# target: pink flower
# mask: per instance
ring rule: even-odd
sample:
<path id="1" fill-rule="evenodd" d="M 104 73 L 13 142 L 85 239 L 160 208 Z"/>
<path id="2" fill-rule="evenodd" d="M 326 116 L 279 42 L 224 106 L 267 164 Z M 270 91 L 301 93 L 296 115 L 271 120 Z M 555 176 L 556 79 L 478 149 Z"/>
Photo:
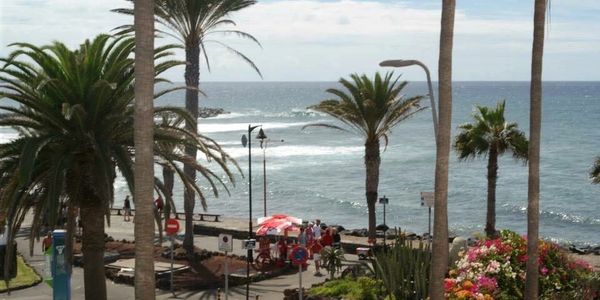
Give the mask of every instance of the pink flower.
<path id="1" fill-rule="evenodd" d="M 548 269 L 546 267 L 542 267 L 540 271 L 540 272 L 542 275 L 546 275 L 548 273 Z"/>
<path id="2" fill-rule="evenodd" d="M 478 284 L 481 289 L 485 290 L 490 293 L 491 293 L 497 289 L 498 285 L 496 278 L 484 276 L 480 276 L 477 280 Z"/>

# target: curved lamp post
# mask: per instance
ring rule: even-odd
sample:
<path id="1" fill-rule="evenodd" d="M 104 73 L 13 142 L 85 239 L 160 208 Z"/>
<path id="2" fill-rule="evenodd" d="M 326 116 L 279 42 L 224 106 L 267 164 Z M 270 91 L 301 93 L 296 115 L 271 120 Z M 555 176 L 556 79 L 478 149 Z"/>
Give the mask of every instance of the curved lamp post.
<path id="1" fill-rule="evenodd" d="M 249 186 L 248 184 L 249 192 L 249 215 L 248 240 L 252 239 L 252 187 L 251 148 L 251 132 L 258 127 L 262 125 L 251 126 L 249 123 L 248 128 L 248 136 L 242 135 L 241 141 L 243 146 L 246 147 L 248 144 L 248 163 L 249 161 L 248 170 L 248 178 Z M 247 259 L 246 290 L 246 299 L 249 300 L 249 288 L 250 280 L 249 282 L 250 263 L 252 260 L 253 250 L 249 248 L 247 250 Z"/>
<path id="2" fill-rule="evenodd" d="M 266 161 L 266 151 L 268 142 L 271 142 L 271 140 L 267 138 L 267 137 L 262 128 L 261 128 L 258 133 L 256 137 L 256 139 L 260 140 L 260 146 L 263 151 L 263 187 L 264 191 L 263 198 L 263 205 L 264 211 L 263 216 L 266 217 L 267 215 L 267 194 Z M 275 141 L 278 142 L 284 142 L 283 138 L 282 140 Z"/>
<path id="3" fill-rule="evenodd" d="M 437 144 L 438 121 L 436 108 L 433 91 L 432 84 L 429 71 L 426 65 L 421 62 L 417 60 L 386 60 L 378 64 L 382 67 L 395 67 L 397 68 L 410 66 L 417 65 L 423 68 L 426 74 L 427 78 L 429 93 L 431 104 L 434 132 L 436 143 Z"/>

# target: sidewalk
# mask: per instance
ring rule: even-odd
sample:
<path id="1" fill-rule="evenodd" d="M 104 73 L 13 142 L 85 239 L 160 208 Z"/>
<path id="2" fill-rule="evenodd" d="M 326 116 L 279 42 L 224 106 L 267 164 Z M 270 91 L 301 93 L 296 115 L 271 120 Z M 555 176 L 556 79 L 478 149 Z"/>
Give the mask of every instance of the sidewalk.
<path id="1" fill-rule="evenodd" d="M 257 295 L 264 300 L 279 300 L 283 298 L 283 290 L 291 288 L 298 288 L 299 275 L 295 273 L 250 284 L 250 298 L 255 300 Z M 34 255 L 29 257 L 29 240 L 25 238 L 28 236 L 30 220 L 26 219 L 23 224 L 25 226 L 17 238 L 18 250 L 26 260 L 40 275 L 44 275 L 45 259 L 41 251 L 41 242 L 34 242 Z M 37 284 L 37 286 L 22 290 L 12 292 L 10 296 L 6 294 L 0 294 L 0 299 L 52 299 L 52 289 L 44 283 Z M 124 239 L 133 240 L 133 232 L 134 224 L 130 222 L 123 222 L 122 216 L 111 216 L 111 228 L 106 227 L 106 233 L 116 239 Z M 134 299 L 134 288 L 128 285 L 116 284 L 111 281 L 106 280 L 108 299 Z M 71 281 L 72 299 L 84 299 L 83 268 L 74 267 Z M 205 291 L 182 291 L 176 292 L 178 298 L 189 299 L 216 299 L 216 289 Z M 196 246 L 212 251 L 218 251 L 218 244 L 217 237 L 195 235 L 194 242 Z M 303 288 L 309 287 L 313 284 L 323 282 L 327 276 L 317 277 L 313 275 L 315 271 L 314 265 L 310 264 L 307 271 L 302 273 Z M 230 288 L 229 299 L 245 299 L 245 285 Z M 234 254 L 245 255 L 245 250 L 241 249 L 242 240 L 234 240 Z M 173 296 L 169 291 L 156 290 L 157 299 L 169 299 Z M 351 259 L 356 259 L 355 255 L 346 255 Z M 183 228 L 184 223 L 181 219 L 181 227 Z M 221 299 L 225 299 L 223 294 Z M 167 246 L 168 242 L 163 244 Z"/>

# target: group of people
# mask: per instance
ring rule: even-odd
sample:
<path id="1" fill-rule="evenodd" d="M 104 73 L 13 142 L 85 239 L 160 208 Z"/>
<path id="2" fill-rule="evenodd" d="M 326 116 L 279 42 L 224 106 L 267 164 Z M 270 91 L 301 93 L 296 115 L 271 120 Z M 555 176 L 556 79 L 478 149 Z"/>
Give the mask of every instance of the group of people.
<path id="1" fill-rule="evenodd" d="M 300 228 L 300 232 L 298 236 L 298 244 L 299 244 L 307 248 L 310 258 L 314 260 L 316 271 L 314 276 L 321 276 L 320 270 L 321 262 L 321 251 L 326 247 L 332 247 L 338 249 L 341 247 L 341 238 L 335 227 L 328 227 L 321 223 L 321 220 L 317 219 L 314 223 L 310 221 L 307 225 Z"/>
<path id="2" fill-rule="evenodd" d="M 123 211 L 124 221 L 127 222 L 131 221 L 132 212 L 131 203 L 129 198 L 128 194 L 124 200 Z M 161 214 L 163 210 L 164 206 L 164 202 L 161 196 L 159 195 L 157 199 L 154 202 L 154 208 L 158 214 Z"/>

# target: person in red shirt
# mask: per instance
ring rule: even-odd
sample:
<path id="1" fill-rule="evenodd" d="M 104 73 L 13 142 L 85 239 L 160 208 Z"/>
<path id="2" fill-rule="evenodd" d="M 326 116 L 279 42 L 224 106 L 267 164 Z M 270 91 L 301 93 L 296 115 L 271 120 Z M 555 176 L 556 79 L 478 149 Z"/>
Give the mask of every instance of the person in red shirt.
<path id="1" fill-rule="evenodd" d="M 155 206 L 159 213 L 161 213 L 163 209 L 164 205 L 164 204 L 163 200 L 161 196 L 159 196 L 155 201 Z"/>
<path id="2" fill-rule="evenodd" d="M 313 258 L 315 265 L 316 271 L 314 275 L 317 276 L 321 276 L 322 274 L 320 273 L 321 257 L 320 253 L 323 247 L 320 242 L 321 241 L 315 240 L 313 244 L 312 245 L 311 250 L 313 254 Z"/>
<path id="3" fill-rule="evenodd" d="M 279 259 L 282 261 L 286 261 L 287 259 L 287 255 L 288 249 L 285 237 L 284 238 L 280 238 L 277 244 L 277 248 L 279 253 Z"/>
<path id="4" fill-rule="evenodd" d="M 323 247 L 332 246 L 333 240 L 332 236 L 331 235 L 330 228 L 326 228 L 325 232 L 321 238 L 321 244 Z"/>
<path id="5" fill-rule="evenodd" d="M 51 232 L 48 232 L 45 238 L 43 239 L 42 244 L 42 252 L 45 253 L 47 249 L 49 249 L 52 245 L 52 236 Z"/>

